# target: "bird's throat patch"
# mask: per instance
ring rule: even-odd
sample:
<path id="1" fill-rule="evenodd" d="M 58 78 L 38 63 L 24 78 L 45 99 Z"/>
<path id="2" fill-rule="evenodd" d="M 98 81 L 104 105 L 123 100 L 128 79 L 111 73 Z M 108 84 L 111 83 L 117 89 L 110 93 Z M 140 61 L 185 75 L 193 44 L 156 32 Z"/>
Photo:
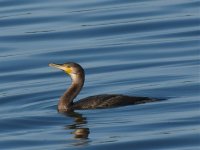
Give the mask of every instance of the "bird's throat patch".
<path id="1" fill-rule="evenodd" d="M 65 71 L 66 73 L 70 74 L 72 71 L 72 69 L 70 68 L 66 68 Z"/>

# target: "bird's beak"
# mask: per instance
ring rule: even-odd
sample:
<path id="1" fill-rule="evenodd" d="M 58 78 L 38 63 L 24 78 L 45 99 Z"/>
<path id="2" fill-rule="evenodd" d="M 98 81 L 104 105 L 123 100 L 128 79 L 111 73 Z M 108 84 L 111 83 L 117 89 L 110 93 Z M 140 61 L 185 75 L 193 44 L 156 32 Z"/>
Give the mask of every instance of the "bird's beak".
<path id="1" fill-rule="evenodd" d="M 61 64 L 58 64 L 50 63 L 49 66 L 57 68 L 64 71 L 66 73 L 70 75 L 72 73 L 72 69 L 70 68 L 68 68 Z"/>
<path id="2" fill-rule="evenodd" d="M 63 66 L 59 64 L 50 63 L 49 66 L 57 68 L 63 70 L 64 72 L 66 68 Z"/>

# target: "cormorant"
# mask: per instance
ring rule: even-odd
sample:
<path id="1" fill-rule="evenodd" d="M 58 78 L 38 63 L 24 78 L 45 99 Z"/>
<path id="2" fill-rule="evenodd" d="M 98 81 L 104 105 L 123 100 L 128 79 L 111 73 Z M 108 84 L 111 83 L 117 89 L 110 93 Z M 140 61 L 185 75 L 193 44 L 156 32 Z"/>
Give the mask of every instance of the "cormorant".
<path id="1" fill-rule="evenodd" d="M 72 80 L 72 83 L 69 88 L 68 88 L 60 99 L 58 105 L 58 111 L 61 112 L 67 112 L 72 111 L 78 109 L 88 109 L 107 108 L 121 106 L 138 104 L 143 103 L 157 101 L 157 99 L 145 97 L 137 97 L 129 96 L 118 94 L 106 94 L 91 96 L 80 100 L 76 102 L 73 102 L 73 101 L 77 95 L 78 95 L 82 88 L 84 84 L 85 76 L 84 70 L 79 64 L 72 62 L 67 62 L 69 63 L 59 64 L 50 63 L 49 66 L 57 68 L 62 70 L 70 76 Z"/>

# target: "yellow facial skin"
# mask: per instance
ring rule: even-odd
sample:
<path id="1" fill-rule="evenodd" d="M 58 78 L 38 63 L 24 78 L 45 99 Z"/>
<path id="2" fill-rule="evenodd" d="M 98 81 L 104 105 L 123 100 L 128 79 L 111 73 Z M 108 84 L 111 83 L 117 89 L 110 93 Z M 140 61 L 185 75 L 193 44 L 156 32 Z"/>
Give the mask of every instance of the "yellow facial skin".
<path id="1" fill-rule="evenodd" d="M 69 74 L 71 74 L 72 70 L 72 68 L 70 67 L 66 67 L 64 71 Z"/>
<path id="2" fill-rule="evenodd" d="M 50 63 L 49 66 L 54 67 L 60 69 L 64 71 L 68 74 L 71 74 L 72 72 L 72 68 L 71 67 L 66 65 L 67 64 L 62 65 Z"/>

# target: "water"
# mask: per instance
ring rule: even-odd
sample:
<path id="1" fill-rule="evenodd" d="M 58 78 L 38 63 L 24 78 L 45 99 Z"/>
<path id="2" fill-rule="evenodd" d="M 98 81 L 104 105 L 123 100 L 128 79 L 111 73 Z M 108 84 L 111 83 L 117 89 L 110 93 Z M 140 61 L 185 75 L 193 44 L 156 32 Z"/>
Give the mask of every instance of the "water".
<path id="1" fill-rule="evenodd" d="M 73 1 L 36 0 L 32 1 L 22 0 L 0 0 L 0 76 L 0 119 L 0 149 L 27 150 L 44 149 L 42 150 L 89 149 L 136 149 L 195 150 L 200 147 L 200 130 L 199 125 L 200 121 L 199 84 L 199 35 L 200 31 L 199 8 L 200 2 L 196 0 L 134 0 L 99 0 L 95 1 L 89 0 L 83 1 L 79 0 Z M 117 93 L 129 95 L 146 96 L 166 99 L 164 101 L 110 109 L 78 111 L 74 114 L 63 115 L 56 112 L 56 108 L 59 97 L 70 84 L 70 79 L 61 71 L 48 67 L 48 62 L 63 63 L 70 61 L 79 62 L 86 70 L 86 85 L 77 98 L 82 98 L 92 95 L 106 93 Z"/>

